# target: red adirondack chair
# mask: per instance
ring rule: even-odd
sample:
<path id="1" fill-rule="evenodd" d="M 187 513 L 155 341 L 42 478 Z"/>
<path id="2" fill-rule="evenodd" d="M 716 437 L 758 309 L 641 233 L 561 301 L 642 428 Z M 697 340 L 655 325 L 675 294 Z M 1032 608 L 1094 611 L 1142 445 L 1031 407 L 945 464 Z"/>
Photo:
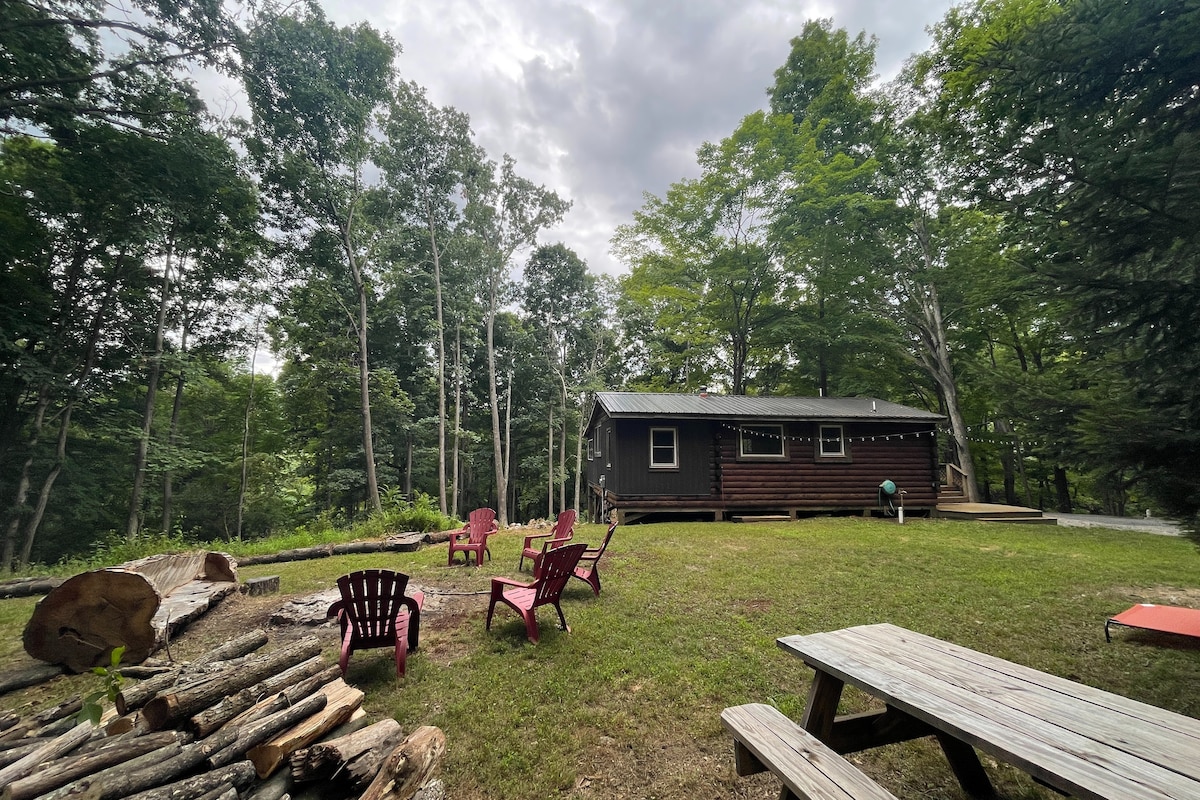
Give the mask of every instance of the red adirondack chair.
<path id="1" fill-rule="evenodd" d="M 539 640 L 539 631 L 535 613 L 537 606 L 551 604 L 557 610 L 561 630 L 569 631 L 560 603 L 561 594 L 575 567 L 586 548 L 586 544 L 568 544 L 547 542 L 544 547 L 535 579 L 528 583 L 521 583 L 510 579 L 499 577 L 492 578 L 490 599 L 486 627 L 489 631 L 496 603 L 501 602 L 516 610 L 524 620 L 529 640 L 536 644 Z"/>
<path id="2" fill-rule="evenodd" d="M 574 509 L 567 509 L 558 514 L 555 524 L 548 533 L 531 534 L 525 537 L 522 550 L 522 554 L 519 561 L 518 570 L 522 570 L 524 558 L 529 557 L 533 563 L 534 574 L 537 575 L 537 566 L 543 550 L 543 542 L 537 540 L 546 540 L 557 543 L 552 546 L 556 548 L 572 539 L 577 513 Z"/>
<path id="3" fill-rule="evenodd" d="M 479 508 L 470 513 L 468 522 L 461 529 L 451 532 L 449 541 L 448 566 L 455 564 L 455 552 L 464 552 L 464 563 L 469 565 L 471 552 L 475 553 L 477 566 L 481 566 L 484 552 L 491 559 L 490 550 L 487 545 L 487 537 L 499 530 L 495 517 L 495 511 L 489 508 Z"/>
<path id="4" fill-rule="evenodd" d="M 600 593 L 600 574 L 598 568 L 598 564 L 606 549 L 619 523 L 613 520 L 599 548 L 587 548 L 582 555 L 578 564 L 573 571 L 573 575 L 589 584 L 597 597 Z"/>
<path id="5" fill-rule="evenodd" d="M 346 674 L 351 653 L 356 650 L 394 646 L 397 673 L 400 677 L 405 674 L 405 664 L 408 651 L 418 648 L 420 610 L 423 604 L 423 593 L 415 590 L 411 595 L 405 594 L 409 578 L 406 574 L 382 569 L 369 569 L 350 573 L 336 579 L 342 598 L 333 603 L 327 611 L 327 618 L 336 616 L 341 630 L 341 651 L 339 663 L 342 673 Z"/>

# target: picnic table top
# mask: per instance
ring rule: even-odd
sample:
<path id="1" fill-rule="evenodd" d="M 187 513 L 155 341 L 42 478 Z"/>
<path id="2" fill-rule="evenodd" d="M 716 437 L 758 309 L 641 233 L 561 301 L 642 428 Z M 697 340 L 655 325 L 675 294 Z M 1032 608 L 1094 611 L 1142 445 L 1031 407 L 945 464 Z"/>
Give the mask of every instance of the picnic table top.
<path id="1" fill-rule="evenodd" d="M 1200 720 L 1064 679 L 890 624 L 874 624 L 817 634 L 780 637 L 777 644 L 821 673 L 857 687 L 942 732 L 1020 768 L 1036 778 L 1077 797 L 1105 800 L 1156 800 L 1200 798 Z"/>

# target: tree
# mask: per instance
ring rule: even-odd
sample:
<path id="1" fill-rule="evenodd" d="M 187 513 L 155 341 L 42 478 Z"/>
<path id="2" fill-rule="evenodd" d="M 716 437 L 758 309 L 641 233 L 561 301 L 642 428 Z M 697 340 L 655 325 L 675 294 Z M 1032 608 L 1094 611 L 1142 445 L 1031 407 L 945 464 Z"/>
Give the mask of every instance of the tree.
<path id="1" fill-rule="evenodd" d="M 514 160 L 506 154 L 497 174 L 495 164 L 488 163 L 473 174 L 467 188 L 467 220 L 471 235 L 477 239 L 485 269 L 486 316 L 485 321 L 489 404 L 491 410 L 493 450 L 499 525 L 508 525 L 508 453 L 505 444 L 507 437 L 502 435 L 495 329 L 497 316 L 507 298 L 507 278 L 513 256 L 534 245 L 541 230 L 558 222 L 570 207 L 570 203 L 551 191 L 517 175 Z"/>
<path id="2" fill-rule="evenodd" d="M 320 230 L 330 231 L 337 242 L 354 291 L 354 304 L 346 310 L 354 325 L 367 501 L 371 510 L 381 510 L 371 411 L 368 323 L 371 292 L 369 269 L 369 225 L 362 215 L 367 167 L 371 164 L 374 114 L 385 104 L 392 91 L 394 44 L 365 24 L 341 29 L 328 22 L 318 7 L 309 4 L 299 16 L 283 16 L 263 21 L 246 46 L 246 87 L 254 117 L 247 147 L 272 201 L 275 223 L 286 231 L 306 237 Z"/>
<path id="3" fill-rule="evenodd" d="M 7 55 L 0 62 L 0 134 L 28 135 L 31 126 L 59 138 L 78 125 L 98 123 L 140 132 L 155 131 L 164 119 L 192 118 L 196 109 L 195 100 L 178 101 L 195 95 L 177 69 L 191 62 L 233 68 L 228 55 L 241 33 L 230 10 L 220 3 L 198 0 L 166 3 L 153 0 L 136 0 L 122 8 L 82 0 L 5 0 L 0 17 L 0 50 Z"/>
<path id="4" fill-rule="evenodd" d="M 645 353 L 675 375 L 665 382 L 689 388 L 724 382 L 734 394 L 746 394 L 756 372 L 778 357 L 781 345 L 776 333 L 787 312 L 778 304 L 784 276 L 769 228 L 778 199 L 784 189 L 775 138 L 790 135 L 790 123 L 758 113 L 746 118 L 737 132 L 717 145 L 705 144 L 698 153 L 702 177 L 672 184 L 663 200 L 649 195 L 631 224 L 619 227 L 613 239 L 614 249 L 632 269 L 621 287 L 627 305 L 643 308 L 642 314 L 626 318 L 626 328 L 646 349 Z M 645 335 L 648 329 L 662 339 L 657 343 Z"/>
<path id="5" fill-rule="evenodd" d="M 177 319 L 182 327 L 178 344 L 185 351 L 191 334 L 204 325 L 197 312 L 202 303 L 222 305 L 226 323 L 236 310 L 239 281 L 246 275 L 255 244 L 255 229 L 258 218 L 255 192 L 232 149 L 222 138 L 198 129 L 177 130 L 164 142 L 153 140 L 144 143 L 142 161 L 145 165 L 144 186 L 154 199 L 147 204 L 149 257 L 158 262 L 161 273 L 157 312 L 153 332 L 141 433 L 138 440 L 126 533 L 131 540 L 141 528 L 143 491 L 158 390 L 163 375 L 168 324 Z M 170 508 L 164 501 L 165 526 L 170 524 Z M 181 401 L 182 370 L 175 397 Z M 190 298 L 198 305 L 179 307 Z"/>
<path id="6" fill-rule="evenodd" d="M 1200 409 L 1194 388 L 1200 375 L 1200 289 L 1195 282 L 1200 255 L 1200 150 L 1194 68 L 1199 18 L 1191 3 L 1145 2 L 1116 5 L 1087 0 L 1066 3 L 978 2 L 949 17 L 938 33 L 943 45 L 928 71 L 940 89 L 938 109 L 945 118 L 966 118 L 969 125 L 954 128 L 959 167 L 975 184 L 977 195 L 1025 240 L 1025 265 L 1074 306 L 1072 332 L 1090 359 L 1121 371 L 1130 391 L 1095 390 L 1094 406 L 1114 415 L 1111 398 L 1124 395 L 1131 406 L 1115 418 L 1148 417 L 1144 422 L 1106 425 L 1104 438 L 1079 430 L 1081 442 L 1104 443 L 1089 454 L 1094 463 L 1105 463 L 1129 485 L 1141 482 L 1165 509 L 1195 522 L 1200 514 L 1200 437 Z M 1094 421 L 1101 419 L 1094 410 L 1080 415 Z"/>
<path id="7" fill-rule="evenodd" d="M 456 196 L 485 157 L 472 141 L 468 116 L 451 108 L 435 108 L 420 87 L 406 83 L 399 86 L 386 119 L 378 161 L 383 170 L 397 219 L 421 231 L 434 288 L 436 323 L 438 462 L 437 482 L 440 511 L 447 514 L 447 332 L 444 293 L 443 265 L 448 243 L 461 219 L 461 211 Z"/>
<path id="8" fill-rule="evenodd" d="M 566 466 L 571 416 L 579 417 L 581 410 L 574 407 L 574 399 L 580 391 L 580 381 L 587 373 L 586 360 L 597 342 L 596 277 L 588 273 L 586 265 L 576 253 L 562 243 L 540 247 L 532 254 L 523 272 L 522 304 L 534 341 L 535 351 L 541 353 L 547 379 L 542 384 L 547 392 L 558 395 L 558 470 L 553 466 L 553 448 L 550 448 L 548 474 L 548 517 L 554 514 L 553 488 L 558 487 L 558 510 L 566 510 Z M 555 439 L 551 425 L 549 440 Z M 573 507 L 578 508 L 577 495 Z"/>

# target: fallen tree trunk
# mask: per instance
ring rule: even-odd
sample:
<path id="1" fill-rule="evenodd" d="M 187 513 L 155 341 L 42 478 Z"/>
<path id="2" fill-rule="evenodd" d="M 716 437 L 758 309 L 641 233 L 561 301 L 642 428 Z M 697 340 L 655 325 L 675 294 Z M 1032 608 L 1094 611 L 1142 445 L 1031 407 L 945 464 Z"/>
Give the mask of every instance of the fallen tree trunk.
<path id="1" fill-rule="evenodd" d="M 444 733 L 437 727 L 424 726 L 417 729 L 388 756 L 379 773 L 368 788 L 361 796 L 360 800 L 411 800 L 420 788 L 438 773 L 445 754 L 446 744 Z"/>
<path id="2" fill-rule="evenodd" d="M 423 535 L 418 533 L 406 533 L 394 536 L 387 539 L 320 545 L 246 557 L 239 562 L 241 566 L 246 566 L 322 558 L 342 555 L 384 552 L 411 552 L 419 549 Z"/>
<path id="3" fill-rule="evenodd" d="M 340 678 L 320 688 L 320 692 L 327 698 L 327 704 L 322 710 L 294 727 L 251 749 L 246 755 L 254 764 L 260 778 L 268 778 L 291 753 L 316 741 L 329 731 L 349 720 L 351 716 L 361 705 L 364 695 L 362 691 L 348 685 Z"/>
<path id="4" fill-rule="evenodd" d="M 38 663 L 39 664 L 5 672 L 0 675 L 0 694 L 9 692 L 39 684 L 63 673 L 63 667 L 58 665 Z"/>
<path id="5" fill-rule="evenodd" d="M 229 556 L 215 552 L 157 556 L 118 567 L 81 573 L 65 581 L 40 600 L 22 635 L 25 651 L 33 657 L 51 664 L 60 664 L 77 673 L 99 666 L 108 666 L 113 648 L 125 646 L 124 659 L 130 664 L 138 664 L 168 640 L 169 633 L 208 608 L 214 600 L 237 589 L 236 564 Z"/>
<path id="6" fill-rule="evenodd" d="M 212 675 L 205 675 L 197 679 L 158 694 L 142 708 L 142 719 L 150 730 L 159 730 L 178 720 L 188 717 L 214 704 L 230 693 L 235 693 L 264 679 L 319 654 L 322 646 L 316 636 L 307 636 L 297 642 L 242 664 L 235 670 L 225 670 Z"/>

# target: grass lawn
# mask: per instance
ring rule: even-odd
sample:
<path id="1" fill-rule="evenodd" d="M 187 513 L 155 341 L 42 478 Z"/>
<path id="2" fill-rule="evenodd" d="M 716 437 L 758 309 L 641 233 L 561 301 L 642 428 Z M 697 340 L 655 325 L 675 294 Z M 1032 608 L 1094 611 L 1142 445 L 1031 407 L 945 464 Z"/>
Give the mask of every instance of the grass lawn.
<path id="1" fill-rule="evenodd" d="M 370 717 L 395 716 L 407 729 L 426 724 L 442 727 L 449 743 L 443 775 L 452 798 L 607 798 L 778 797 L 778 786 L 769 775 L 738 779 L 732 772 L 731 742 L 718 721 L 722 707 L 764 701 L 798 719 L 812 671 L 775 646 L 775 637 L 885 621 L 1188 715 L 1200 718 L 1200 642 L 1117 629 L 1112 644 L 1104 642 L 1103 619 L 1139 601 L 1200 606 L 1200 552 L 1186 539 L 1123 531 L 909 519 L 903 527 L 892 521 L 837 518 L 781 523 L 691 523 L 619 527 L 602 566 L 604 591 L 597 599 L 581 581 L 572 581 L 563 605 L 572 633 L 559 632 L 553 610 L 540 610 L 541 644 L 528 644 L 519 616 L 498 605 L 491 633 L 484 630 L 490 576 L 517 574 L 522 532 L 504 532 L 489 540 L 494 559 L 481 568 L 447 567 L 445 545 L 406 554 L 361 555 L 243 568 L 242 578 L 279 574 L 284 595 L 305 595 L 330 588 L 338 574 L 372 566 L 398 569 L 431 591 L 419 651 L 409 657 L 407 678 L 396 679 L 389 650 L 355 653 L 347 679 L 364 690 Z M 849 756 L 861 768 L 901 798 L 961 798 L 961 793 L 935 743 L 918 741 Z M 172 648 L 180 658 L 196 653 L 250 626 L 261 626 L 283 599 L 233 597 L 190 628 Z M 0 602 L 0 655 L 10 662 L 22 657 L 20 635 L 34 600 Z M 1018 771 L 983 758 L 1003 798 L 1054 798 Z M 0 710 L 40 701 L 95 676 L 78 676 L 0 699 Z M 842 712 L 871 707 L 863 695 L 847 689 Z M 579 525 L 575 539 L 599 543 L 602 526 Z M 272 628 L 272 643 L 297 635 L 292 628 Z M 336 637 L 325 628 L 332 662 Z"/>

